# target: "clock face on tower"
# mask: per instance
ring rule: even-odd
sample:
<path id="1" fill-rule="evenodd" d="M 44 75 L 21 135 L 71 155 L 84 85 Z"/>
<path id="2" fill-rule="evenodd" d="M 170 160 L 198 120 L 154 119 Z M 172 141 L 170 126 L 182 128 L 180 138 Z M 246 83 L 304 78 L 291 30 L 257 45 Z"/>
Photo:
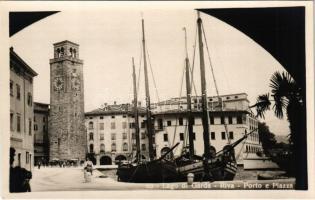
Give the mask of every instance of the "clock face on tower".
<path id="1" fill-rule="evenodd" d="M 75 90 L 80 90 L 80 81 L 78 77 L 73 77 L 71 80 L 72 89 Z"/>
<path id="2" fill-rule="evenodd" d="M 57 91 L 58 91 L 62 90 L 64 86 L 64 82 L 62 78 L 63 77 L 56 77 L 53 82 L 54 89 Z"/>

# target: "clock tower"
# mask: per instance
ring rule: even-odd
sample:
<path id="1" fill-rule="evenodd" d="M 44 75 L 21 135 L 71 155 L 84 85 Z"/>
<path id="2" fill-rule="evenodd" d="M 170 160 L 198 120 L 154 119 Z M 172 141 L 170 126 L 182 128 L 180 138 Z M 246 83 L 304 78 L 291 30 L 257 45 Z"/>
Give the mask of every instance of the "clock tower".
<path id="1" fill-rule="evenodd" d="M 83 75 L 83 61 L 79 59 L 79 45 L 69 41 L 63 41 L 54 44 L 54 58 L 50 60 L 50 106 L 49 127 L 50 159 L 69 160 L 73 159 L 84 160 L 86 152 L 86 134 L 84 122 L 84 98 Z"/>

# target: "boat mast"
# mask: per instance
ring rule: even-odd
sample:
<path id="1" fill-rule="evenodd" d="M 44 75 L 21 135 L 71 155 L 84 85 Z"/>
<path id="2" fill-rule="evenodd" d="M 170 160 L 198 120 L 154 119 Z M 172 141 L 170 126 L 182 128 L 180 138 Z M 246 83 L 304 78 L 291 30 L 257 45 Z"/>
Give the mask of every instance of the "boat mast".
<path id="1" fill-rule="evenodd" d="M 139 116 L 137 104 L 138 104 L 137 93 L 136 75 L 135 70 L 134 59 L 132 56 L 133 77 L 134 101 L 134 110 L 135 124 L 135 128 L 136 146 L 136 159 L 139 164 L 140 161 L 140 146 L 139 129 Z"/>
<path id="2" fill-rule="evenodd" d="M 154 158 L 153 139 L 152 119 L 151 112 L 150 98 L 149 87 L 148 74 L 147 70 L 146 53 L 144 26 L 144 19 L 142 19 L 142 43 L 143 47 L 144 63 L 144 67 L 145 85 L 146 103 L 146 115 L 147 117 L 146 124 L 149 146 L 149 154 L 150 160 L 153 160 Z"/>
<path id="3" fill-rule="evenodd" d="M 186 80 L 186 89 L 187 107 L 187 117 L 188 121 L 189 145 L 189 155 L 191 160 L 193 160 L 194 154 L 194 147 L 193 128 L 193 122 L 191 106 L 191 93 L 190 76 L 189 61 L 187 49 L 187 39 L 186 28 L 184 27 L 183 29 L 185 33 L 185 48 L 186 56 L 185 60 Z"/>
<path id="4" fill-rule="evenodd" d="M 199 11 L 198 12 L 198 17 L 197 21 L 198 29 L 199 52 L 200 56 L 200 66 L 201 80 L 202 100 L 202 120 L 203 130 L 204 150 L 204 157 L 207 159 L 211 158 L 210 157 L 210 153 L 209 128 L 209 123 L 207 105 L 207 95 L 206 88 L 205 69 L 204 56 L 202 38 L 202 32 L 201 28 L 202 22 Z"/>

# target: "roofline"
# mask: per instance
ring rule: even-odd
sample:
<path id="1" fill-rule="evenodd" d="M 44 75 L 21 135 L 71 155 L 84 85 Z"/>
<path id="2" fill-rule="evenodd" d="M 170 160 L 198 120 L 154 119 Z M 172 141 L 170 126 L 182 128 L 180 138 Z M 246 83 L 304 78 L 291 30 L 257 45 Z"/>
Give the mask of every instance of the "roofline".
<path id="1" fill-rule="evenodd" d="M 171 111 L 167 111 L 157 112 L 152 114 L 153 116 L 166 115 L 173 115 L 184 114 L 188 112 L 184 110 L 173 110 Z M 207 112 L 215 114 L 226 113 L 249 113 L 249 111 L 245 110 L 234 110 L 218 111 L 212 111 L 210 110 Z M 192 114 L 202 114 L 202 111 L 192 111 Z"/>
<path id="2" fill-rule="evenodd" d="M 36 104 L 41 105 L 45 105 L 49 106 L 51 104 L 46 103 L 36 102 L 33 103 Z"/>
<path id="3" fill-rule="evenodd" d="M 246 92 L 242 92 L 240 93 L 234 93 L 230 94 L 218 95 L 221 97 L 229 96 L 240 95 L 245 95 L 249 96 L 248 95 Z M 187 98 L 184 96 L 180 97 L 173 97 L 169 99 L 178 99 Z M 218 97 L 217 95 L 213 95 L 211 96 L 207 96 L 207 98 L 213 98 Z M 201 95 L 195 95 L 191 96 L 191 98 L 196 97 L 201 97 Z"/>
<path id="4" fill-rule="evenodd" d="M 70 43 L 75 45 L 80 46 L 79 44 L 72 42 L 68 40 L 64 40 L 64 41 L 53 43 L 54 47 L 55 46 L 62 43 Z"/>
<path id="5" fill-rule="evenodd" d="M 21 62 L 22 66 L 23 64 L 26 70 L 27 71 L 34 77 L 38 75 L 38 73 L 33 70 L 19 55 L 15 52 L 13 47 L 10 47 L 10 54 L 11 54 L 15 57 L 16 57 L 19 62 Z"/>

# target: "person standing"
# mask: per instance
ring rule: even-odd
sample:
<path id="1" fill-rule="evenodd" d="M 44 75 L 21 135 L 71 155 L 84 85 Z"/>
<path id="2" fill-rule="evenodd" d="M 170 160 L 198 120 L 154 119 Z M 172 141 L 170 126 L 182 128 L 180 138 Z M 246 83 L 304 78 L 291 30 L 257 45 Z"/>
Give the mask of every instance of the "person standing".
<path id="1" fill-rule="evenodd" d="M 41 165 L 41 161 L 39 161 L 38 164 L 38 169 L 40 169 Z"/>
<path id="2" fill-rule="evenodd" d="M 89 158 L 87 158 L 84 164 L 84 174 L 85 182 L 91 182 L 91 180 L 93 172 L 93 165 L 92 160 L 91 162 Z"/>
<path id="3" fill-rule="evenodd" d="M 9 190 L 11 193 L 22 192 L 31 192 L 30 181 L 30 180 L 32 177 L 32 173 L 29 171 L 19 166 L 13 167 L 14 160 L 15 154 L 15 149 L 11 147 L 10 148 L 10 165 L 9 184 Z"/>

